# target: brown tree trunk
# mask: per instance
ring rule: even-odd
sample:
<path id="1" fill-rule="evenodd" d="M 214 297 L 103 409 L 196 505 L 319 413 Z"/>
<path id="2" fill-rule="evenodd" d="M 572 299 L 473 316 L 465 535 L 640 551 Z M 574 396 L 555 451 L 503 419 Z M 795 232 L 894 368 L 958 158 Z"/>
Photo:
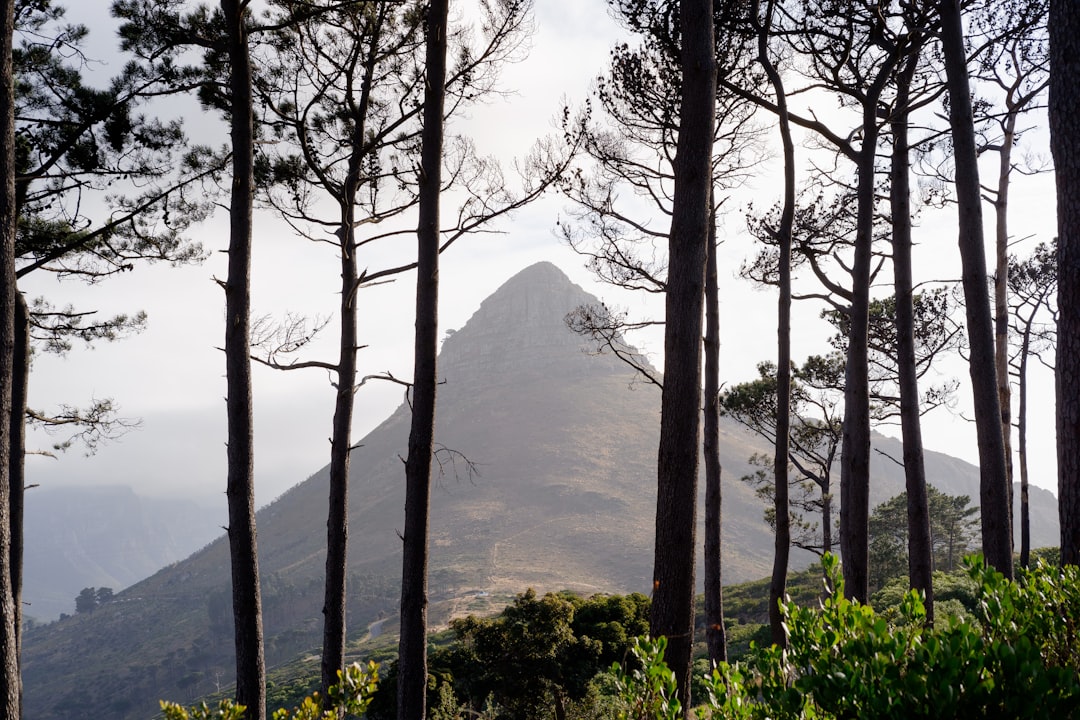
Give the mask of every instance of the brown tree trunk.
<path id="1" fill-rule="evenodd" d="M 875 102 L 864 102 L 862 148 L 859 153 L 857 194 L 858 200 L 857 230 L 852 268 L 852 298 L 848 316 L 849 324 L 847 357 L 845 373 L 844 411 L 841 449 L 840 506 L 840 541 L 846 596 L 864 602 L 868 600 L 868 546 L 870 430 L 868 364 L 868 330 L 870 279 L 873 243 L 875 159 L 878 131 Z"/>
<path id="2" fill-rule="evenodd" d="M 1008 493 L 1010 540 L 1014 531 L 1012 488 L 1014 477 L 1012 454 L 1011 386 L 1009 374 L 1009 321 L 1008 288 L 1008 196 L 1010 183 L 1012 148 L 1015 141 L 1015 131 L 1017 112 L 1010 105 L 999 152 L 999 168 L 997 188 L 994 205 L 995 215 L 995 250 L 994 304 L 995 360 L 996 376 Z"/>
<path id="3" fill-rule="evenodd" d="M 785 134 L 785 204 L 779 233 L 777 355 L 776 412 L 776 428 L 773 463 L 775 531 L 774 536 L 774 558 L 769 585 L 769 617 L 772 642 L 782 647 L 787 647 L 787 637 L 780 606 L 786 594 L 786 578 L 788 571 L 791 545 L 789 483 L 789 447 L 791 412 L 791 386 L 792 382 L 791 361 L 791 246 L 792 242 L 791 223 L 794 206 L 793 164 L 788 149 L 789 136 Z M 788 193 L 788 172 L 792 174 L 791 193 Z"/>
<path id="4" fill-rule="evenodd" d="M 1020 351 L 1020 364 L 1018 372 L 1018 428 L 1017 426 L 1021 502 L 1020 507 L 1021 535 L 1020 566 L 1026 569 L 1030 563 L 1030 525 L 1029 482 L 1027 458 L 1027 367 L 1030 342 L 1030 329 L 1025 329 Z"/>
<path id="5" fill-rule="evenodd" d="M 891 172 L 891 201 L 895 304 L 896 308 L 897 358 L 903 443 L 903 458 L 907 497 L 909 582 L 912 588 L 924 591 L 928 622 L 934 621 L 934 599 L 932 582 L 933 564 L 931 533 L 920 418 L 918 376 L 916 363 L 912 268 L 912 228 L 911 224 L 908 125 L 908 108 L 910 85 L 918 60 L 916 51 L 907 56 L 897 78 L 897 96 L 890 124 L 893 137 Z"/>
<path id="6" fill-rule="evenodd" d="M 11 562 L 12 538 L 10 484 L 12 442 L 10 417 L 12 412 L 15 355 L 17 346 L 16 323 L 15 239 L 17 212 L 15 189 L 15 148 L 14 91 L 12 58 L 14 26 L 13 0 L 4 0 L 0 5 L 0 167 L 3 171 L 0 193 L 0 419 L 0 511 L 0 586 L 0 720 L 15 720 L 20 714 L 21 681 L 19 672 L 17 614 L 13 595 Z"/>
<path id="7" fill-rule="evenodd" d="M 846 596 L 864 603 L 869 599 L 869 544 L 868 540 L 870 451 L 869 364 L 868 352 L 870 287 L 875 217 L 875 161 L 879 135 L 878 104 L 885 85 L 892 79 L 896 58 L 890 57 L 879 64 L 874 78 L 862 92 L 861 146 L 856 156 L 857 176 L 857 210 L 855 243 L 851 272 L 851 302 L 848 311 L 848 343 L 845 372 L 844 408 L 841 447 L 840 508 L 840 546 Z"/>
<path id="8" fill-rule="evenodd" d="M 762 66 L 776 96 L 777 115 L 783 150 L 784 168 L 784 203 L 777 237 L 779 254 L 778 267 L 777 386 L 777 411 L 773 469 L 774 473 L 774 507 L 776 518 L 774 541 L 774 559 L 770 581 L 769 614 L 772 641 L 777 645 L 786 646 L 787 638 L 783 625 L 780 604 L 785 594 L 790 551 L 790 520 L 788 467 L 789 461 L 791 364 L 790 338 L 791 282 L 791 253 L 795 203 L 794 145 L 791 133 L 786 94 L 782 79 L 768 53 L 768 42 L 775 3 L 770 1 L 765 11 L 764 23 L 755 27 L 758 43 L 758 61 Z M 760 2 L 755 0 L 751 8 L 751 17 L 759 22 Z"/>
<path id="9" fill-rule="evenodd" d="M 261 604 L 257 551 L 254 498 L 252 397 L 250 355 L 250 273 L 254 179 L 253 157 L 254 153 L 252 79 L 245 19 L 247 4 L 244 0 L 222 0 L 230 73 L 232 176 L 226 305 L 225 349 L 227 372 L 228 462 L 227 491 L 236 659 L 236 701 L 245 706 L 248 720 L 265 720 L 265 674 Z"/>
<path id="10" fill-rule="evenodd" d="M 1049 22 L 1050 56 L 1049 117 L 1052 153 L 1056 172 L 1058 235 L 1058 315 L 1056 366 L 1056 412 L 1059 510 L 1061 529 L 1061 563 L 1080 564 L 1080 8 L 1074 0 L 1051 0 Z"/>
<path id="11" fill-rule="evenodd" d="M 328 689 L 338 682 L 337 674 L 344 666 L 346 631 L 346 588 L 348 525 L 348 491 L 352 420 L 355 401 L 357 330 L 356 300 L 358 271 L 353 226 L 353 194 L 343 207 L 343 222 L 339 229 L 340 241 L 341 286 L 339 352 L 335 408 L 332 430 L 327 527 L 327 548 L 325 570 L 323 650 L 321 664 L 321 692 L 324 704 L 329 700 Z M 349 164 L 359 166 L 359 152 Z M 350 166 L 350 177 L 356 177 Z"/>
<path id="12" fill-rule="evenodd" d="M 822 503 L 822 553 L 833 553 L 832 519 L 833 513 L 831 490 L 831 483 L 828 479 L 821 485 Z"/>
<path id="13" fill-rule="evenodd" d="M 941 41 L 944 55 L 955 161 L 955 179 L 959 219 L 959 240 L 970 352 L 969 361 L 980 463 L 980 498 L 983 552 L 987 562 L 1010 579 L 1013 575 L 1009 496 L 995 365 L 994 331 L 988 294 L 979 180 L 968 70 L 958 0 L 941 0 L 939 6 L 941 18 Z"/>
<path id="14" fill-rule="evenodd" d="M 710 224 L 705 285 L 706 327 L 704 345 L 705 362 L 704 395 L 704 439 L 703 444 L 706 489 L 705 504 L 704 581 L 704 605 L 706 628 L 706 644 L 711 666 L 727 660 L 726 635 L 723 613 L 722 584 L 722 469 L 719 453 L 719 322 L 718 277 L 716 245 L 716 218 L 713 210 Z"/>
<path id="15" fill-rule="evenodd" d="M 660 437 L 658 452 L 654 564 L 650 630 L 652 637 L 665 636 L 668 642 L 667 661 L 675 676 L 684 713 L 690 713 L 690 683 L 694 621 L 696 507 L 698 466 L 701 443 L 700 417 L 703 292 L 710 213 L 711 161 L 715 115 L 716 62 L 714 49 L 712 0 L 683 0 L 679 8 L 682 37 L 682 94 L 678 142 L 674 164 L 675 183 L 672 210 L 665 315 L 665 348 Z"/>
<path id="16" fill-rule="evenodd" d="M 336 367 L 337 382 L 331 444 L 330 477 L 327 524 L 327 549 L 325 573 L 323 650 L 321 665 L 321 691 L 324 707 L 329 701 L 329 688 L 338 682 L 338 672 L 345 669 L 347 585 L 348 506 L 352 429 L 356 387 L 358 338 L 357 298 L 359 277 L 355 231 L 356 197 L 360 186 L 362 164 L 365 158 L 367 123 L 374 73 L 378 62 L 379 42 L 386 12 L 386 5 L 379 7 L 371 27 L 370 49 L 364 61 L 359 100 L 355 101 L 351 93 L 347 101 L 353 124 L 347 170 L 340 198 L 340 225 L 337 232 L 340 245 L 341 286 L 339 340 L 339 358 Z"/>
<path id="17" fill-rule="evenodd" d="M 406 498 L 403 552 L 398 688 L 398 720 L 421 720 L 425 717 L 427 676 L 427 579 L 430 482 L 436 407 L 437 363 L 438 260 L 440 241 L 440 202 L 443 132 L 443 111 L 446 65 L 448 0 L 432 0 L 427 10 L 426 37 L 426 78 L 422 138 L 419 210 L 414 369 L 412 392 L 412 418 L 406 467 Z"/>
<path id="18" fill-rule="evenodd" d="M 23 616 L 21 594 L 23 582 L 24 538 L 24 519 L 26 420 L 30 360 L 29 311 L 25 298 L 16 287 L 15 298 L 15 350 L 13 358 L 12 403 L 10 419 L 10 534 L 10 565 L 12 594 L 15 616 L 16 647 L 21 669 L 22 631 Z M 22 701 L 20 684 L 20 709 Z"/>

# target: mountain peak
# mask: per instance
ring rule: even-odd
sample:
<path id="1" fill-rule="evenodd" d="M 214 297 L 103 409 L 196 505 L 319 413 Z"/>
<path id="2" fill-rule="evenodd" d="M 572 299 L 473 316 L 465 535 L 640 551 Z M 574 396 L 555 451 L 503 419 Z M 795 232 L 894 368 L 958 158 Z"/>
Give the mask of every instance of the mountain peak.
<path id="1" fill-rule="evenodd" d="M 594 358 L 588 356 L 589 342 L 573 333 L 566 325 L 565 317 L 579 305 L 600 303 L 596 297 L 572 282 L 562 270 L 552 263 L 544 261 L 528 266 L 511 277 L 483 302 L 474 314 L 460 330 L 448 332 L 440 358 L 440 371 L 450 387 L 458 383 L 470 386 L 493 377 L 511 377 L 515 374 L 506 370 L 543 369 L 554 377 L 563 372 L 583 373 L 609 372 L 620 363 L 609 356 Z"/>

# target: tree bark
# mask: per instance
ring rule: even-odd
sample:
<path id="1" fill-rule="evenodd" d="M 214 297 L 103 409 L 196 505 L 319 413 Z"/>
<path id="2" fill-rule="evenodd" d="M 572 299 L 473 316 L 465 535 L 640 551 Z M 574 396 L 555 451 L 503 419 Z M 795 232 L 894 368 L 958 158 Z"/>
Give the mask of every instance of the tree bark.
<path id="1" fill-rule="evenodd" d="M 427 578 L 430 483 L 436 403 L 437 363 L 438 262 L 440 239 L 440 198 L 443 138 L 443 112 L 446 65 L 448 0 L 432 0 L 427 9 L 426 30 L 426 78 L 422 138 L 419 210 L 414 369 L 412 392 L 412 418 L 406 467 L 406 493 L 401 604 L 401 625 L 399 645 L 398 720 L 423 720 L 426 712 L 427 664 Z"/>
<path id="2" fill-rule="evenodd" d="M 706 642 L 710 663 L 713 667 L 727 660 L 726 635 L 723 613 L 722 580 L 722 471 L 719 452 L 719 312 L 715 209 L 710 220 L 705 287 L 706 327 L 704 346 L 705 361 L 704 396 L 704 439 L 703 444 L 706 489 L 705 506 L 704 577 L 704 606 L 706 626 Z"/>
<path id="3" fill-rule="evenodd" d="M 230 70 L 230 90 L 232 163 L 228 273 L 225 285 L 226 303 L 225 347 L 227 379 L 228 455 L 227 491 L 236 661 L 236 701 L 247 708 L 245 717 L 249 720 L 265 720 L 265 672 L 254 497 L 252 395 L 250 356 L 250 268 L 252 244 L 252 210 L 254 186 L 254 152 L 252 78 L 245 18 L 248 3 L 244 0 L 222 0 Z"/>
<path id="4" fill-rule="evenodd" d="M 772 642 L 782 647 L 787 647 L 787 636 L 780 607 L 786 593 L 786 579 L 789 565 L 791 544 L 789 482 L 789 452 L 791 413 L 791 304 L 792 300 L 791 266 L 792 227 L 794 207 L 794 178 L 793 149 L 786 122 L 782 122 L 785 163 L 785 203 L 779 232 L 777 353 L 776 428 L 773 463 L 775 531 L 774 536 L 774 558 L 770 580 L 769 601 L 769 617 Z"/>
<path id="5" fill-rule="evenodd" d="M 24 519 L 26 420 L 30 360 L 29 311 L 25 298 L 16 287 L 15 296 L 15 323 L 14 328 L 15 350 L 13 357 L 12 398 L 10 421 L 10 535 L 10 565 L 12 594 L 15 616 L 16 649 L 21 671 L 22 625 L 23 618 L 21 594 L 23 582 L 24 548 Z M 22 703 L 22 689 L 20 683 L 20 710 Z"/>
<path id="6" fill-rule="evenodd" d="M 857 209 L 857 227 L 852 268 L 852 298 L 849 313 L 848 347 L 845 374 L 844 413 L 841 448 L 840 509 L 840 540 L 846 596 L 864 603 L 868 600 L 869 584 L 869 555 L 868 546 L 870 431 L 868 364 L 868 331 L 870 279 L 873 244 L 875 160 L 878 129 L 876 114 L 876 99 L 880 93 L 875 93 L 863 102 L 862 146 L 858 156 Z"/>
<path id="7" fill-rule="evenodd" d="M 1027 368 L 1030 343 L 1030 328 L 1026 328 L 1023 336 L 1020 353 L 1020 366 L 1018 372 L 1018 409 L 1017 428 L 1021 502 L 1020 507 L 1021 535 L 1020 566 L 1026 569 L 1030 563 L 1030 527 L 1029 480 L 1027 458 Z"/>
<path id="8" fill-rule="evenodd" d="M 928 623 L 932 623 L 934 615 L 934 598 L 932 581 L 933 559 L 930 519 L 922 439 L 916 359 L 912 267 L 912 231 L 910 197 L 910 165 L 908 136 L 910 84 L 918 62 L 918 48 L 905 57 L 897 78 L 897 95 L 890 123 L 893 140 L 891 171 L 891 203 L 897 357 L 903 443 L 903 462 L 905 474 L 907 498 L 909 580 L 911 587 L 924 592 Z"/>
<path id="9" fill-rule="evenodd" d="M 768 53 L 768 42 L 775 4 L 770 0 L 766 8 L 764 23 L 759 20 L 760 2 L 756 0 L 750 10 L 756 24 L 758 59 L 775 93 L 778 124 L 782 142 L 784 165 L 784 197 L 780 225 L 776 232 L 779 254 L 778 266 L 777 385 L 777 407 L 773 470 L 774 476 L 774 508 L 776 519 L 774 542 L 774 559 L 770 581 L 769 612 L 771 636 L 774 643 L 783 647 L 788 643 L 779 604 L 785 596 L 791 543 L 788 469 L 789 459 L 791 373 L 790 325 L 791 303 L 791 253 L 795 203 L 795 179 L 794 148 L 785 89 L 782 78 Z"/>
<path id="10" fill-rule="evenodd" d="M 15 241 L 17 212 L 15 188 L 15 101 L 12 58 L 14 26 L 14 0 L 4 0 L 0 5 L 0 167 L 3 171 L 0 193 L 0 419 L 0 511 L 0 586 L 0 720 L 14 720 L 20 716 L 21 679 L 19 671 L 17 613 L 12 587 L 11 456 L 13 451 L 10 419 L 13 408 L 14 361 L 17 347 L 16 332 L 16 316 Z"/>
<path id="11" fill-rule="evenodd" d="M 941 19 L 941 40 L 945 63 L 955 162 L 955 179 L 959 219 L 959 240 L 970 352 L 969 361 L 980 463 L 980 499 L 983 551 L 987 562 L 1010 579 L 1013 575 L 1009 496 L 995 365 L 994 332 L 988 293 L 979 179 L 969 79 L 960 13 L 959 0 L 941 0 L 939 7 Z"/>
<path id="12" fill-rule="evenodd" d="M 340 198 L 340 225 L 338 229 L 340 248 L 341 286 L 339 341 L 339 358 L 336 366 L 337 383 L 332 431 L 327 529 L 327 550 L 325 574 L 323 651 L 321 665 L 321 691 L 324 705 L 329 699 L 328 689 L 338 682 L 337 674 L 345 667 L 348 519 L 348 490 L 352 444 L 352 423 L 355 403 L 358 337 L 357 297 L 359 276 L 355 230 L 356 197 L 360 186 L 372 85 L 385 9 L 381 7 L 373 26 L 370 51 L 365 59 L 358 104 L 349 96 L 348 105 L 354 120 L 347 171 Z"/>
<path id="13" fill-rule="evenodd" d="M 667 637 L 667 663 L 674 673 L 684 713 L 690 713 L 690 683 L 694 621 L 696 507 L 698 466 L 701 443 L 700 416 L 703 293 L 710 212 L 711 162 L 715 115 L 716 62 L 714 49 L 712 0 L 683 0 L 679 8 L 682 34 L 682 92 L 679 133 L 674 164 L 675 187 L 672 208 L 665 315 L 665 354 L 658 456 L 653 591 L 650 621 L 650 635 Z"/>
<path id="14" fill-rule="evenodd" d="M 328 689 L 338 682 L 337 674 L 344 666 L 346 631 L 346 589 L 348 526 L 348 491 L 352 420 L 355 402 L 357 332 L 356 300 L 358 271 L 353 223 L 354 206 L 350 198 L 343 206 L 343 221 L 339 229 L 340 241 L 341 288 L 339 350 L 335 407 L 332 429 L 327 526 L 327 548 L 325 570 L 323 650 L 321 664 L 321 692 L 324 704 L 328 701 Z M 357 152 L 350 160 L 350 178 L 355 177 L 352 166 L 360 166 Z"/>
<path id="15" fill-rule="evenodd" d="M 1014 524 L 1013 513 L 1012 488 L 1014 477 L 1012 454 L 1011 386 L 1009 374 L 1009 321 L 1008 286 L 1008 198 L 1011 170 L 1011 159 L 1018 111 L 1007 101 L 1007 115 L 1005 119 L 1004 132 L 999 151 L 999 167 L 997 188 L 994 201 L 995 221 L 994 327 L 995 339 L 995 365 L 1000 418 L 1008 493 L 1010 537 L 1011 543 Z"/>
<path id="16" fill-rule="evenodd" d="M 1080 8 L 1074 0 L 1051 0 L 1049 18 L 1050 63 L 1049 114 L 1052 153 L 1055 165 L 1058 227 L 1058 315 L 1056 365 L 1056 414 L 1059 512 L 1061 527 L 1061 563 L 1080 564 Z"/>

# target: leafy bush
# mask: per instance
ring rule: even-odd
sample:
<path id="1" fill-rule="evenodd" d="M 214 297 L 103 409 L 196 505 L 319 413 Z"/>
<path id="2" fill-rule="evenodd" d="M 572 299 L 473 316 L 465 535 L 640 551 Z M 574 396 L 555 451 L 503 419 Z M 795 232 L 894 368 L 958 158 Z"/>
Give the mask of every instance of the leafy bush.
<path id="1" fill-rule="evenodd" d="M 360 716 L 366 711 L 378 684 L 378 664 L 370 662 L 364 668 L 355 662 L 338 673 L 339 682 L 328 689 L 330 704 L 325 710 L 322 706 L 317 693 L 307 697 L 292 711 L 282 708 L 272 713 L 272 720 L 337 720 L 343 713 L 354 716 Z M 209 708 L 204 702 L 187 710 L 178 704 L 166 701 L 160 703 L 165 720 L 243 720 L 246 707 L 224 698 L 215 709 Z"/>
<path id="2" fill-rule="evenodd" d="M 427 705 L 445 719 L 480 714 L 502 720 L 524 718 L 543 720 L 549 717 L 584 719 L 595 717 L 609 718 L 592 680 L 616 660 L 625 660 L 634 638 L 648 631 L 648 598 L 638 593 L 623 596 L 598 594 L 585 599 L 570 593 L 548 593 L 541 596 L 531 589 L 521 594 L 497 616 L 483 618 L 472 615 L 450 621 L 456 639 L 443 647 L 432 648 L 428 656 L 429 680 Z M 369 720 L 388 720 L 396 716 L 396 671 L 393 663 L 368 712 Z"/>
<path id="3" fill-rule="evenodd" d="M 644 637 L 636 638 L 630 649 L 640 668 L 626 672 L 619 663 L 615 663 L 610 670 L 610 678 L 615 700 L 615 717 L 619 720 L 678 720 L 681 715 L 681 705 L 677 697 L 677 685 L 675 676 L 663 660 L 667 642 L 663 636 L 654 641 Z"/>
<path id="4" fill-rule="evenodd" d="M 891 622 L 870 607 L 844 598 L 837 558 L 827 555 L 823 565 L 835 591 L 816 608 L 802 608 L 789 601 L 782 607 L 790 638 L 787 650 L 774 646 L 757 648 L 744 663 L 720 664 L 707 679 L 706 704 L 699 716 L 736 719 L 917 718 L 1066 718 L 1080 715 L 1080 649 L 1077 636 L 1080 617 L 1080 577 L 1076 568 L 1061 570 L 1041 564 L 1012 583 L 977 559 L 968 561 L 969 575 L 977 584 L 977 607 L 973 618 L 952 616 L 936 627 L 928 627 L 920 593 L 910 590 L 901 597 L 899 610 Z M 641 698 L 635 707 L 654 714 L 623 715 L 629 718 L 671 718 L 670 708 L 655 701 L 667 694 L 661 644 L 637 644 L 636 649 L 647 672 L 622 674 L 621 696 Z"/>

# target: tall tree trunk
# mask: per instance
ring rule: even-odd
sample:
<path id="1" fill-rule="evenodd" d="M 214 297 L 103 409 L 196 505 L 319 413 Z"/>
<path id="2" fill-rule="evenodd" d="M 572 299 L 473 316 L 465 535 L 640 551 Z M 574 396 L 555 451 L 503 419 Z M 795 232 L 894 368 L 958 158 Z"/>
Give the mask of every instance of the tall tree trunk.
<path id="1" fill-rule="evenodd" d="M 777 229 L 779 285 L 777 339 L 777 408 L 773 471 L 774 475 L 774 507 L 776 518 L 774 541 L 774 559 L 770 581 L 769 614 L 772 641 L 777 645 L 786 646 L 787 638 L 782 622 L 780 604 L 785 594 L 790 551 L 790 520 L 788 467 L 789 463 L 791 365 L 790 332 L 791 297 L 791 253 L 795 203 L 795 181 L 794 144 L 792 139 L 786 94 L 782 78 L 767 52 L 775 2 L 768 2 L 762 22 L 759 0 L 755 0 L 751 8 L 751 16 L 756 24 L 758 61 L 762 66 L 776 96 L 777 115 L 783 150 L 784 168 L 784 197 L 780 225 Z"/>
<path id="2" fill-rule="evenodd" d="M 822 506 L 822 553 L 833 553 L 832 519 L 833 515 L 833 507 L 831 491 L 831 480 L 827 475 L 825 481 L 821 486 Z"/>
<path id="3" fill-rule="evenodd" d="M 672 210 L 665 315 L 665 351 L 658 460 L 653 585 L 650 627 L 652 637 L 665 636 L 668 642 L 667 661 L 674 673 L 684 713 L 690 713 L 690 683 L 694 621 L 697 477 L 701 440 L 700 416 L 703 294 L 710 213 L 711 157 L 715 119 L 716 62 L 714 49 L 712 0 L 683 0 L 679 8 L 682 36 L 682 92 L 679 133 L 674 164 L 675 183 Z"/>
<path id="4" fill-rule="evenodd" d="M 875 102 L 864 102 L 862 147 L 858 157 L 857 212 L 857 229 L 852 270 L 852 299 L 848 314 L 849 325 L 847 357 L 845 373 L 844 412 L 841 449 L 840 508 L 840 541 L 846 596 L 864 602 L 868 600 L 869 564 L 868 538 L 870 433 L 868 364 L 868 330 L 870 279 L 872 255 L 875 191 L 875 160 L 878 131 Z"/>
<path id="5" fill-rule="evenodd" d="M 704 602 L 706 637 L 709 659 L 712 666 L 727 660 L 726 635 L 723 613 L 722 583 L 722 469 L 719 453 L 719 315 L 717 255 L 715 210 L 711 210 L 705 286 L 706 327 L 704 345 L 705 362 L 704 395 L 704 439 L 703 444 L 706 489 L 705 504 L 704 581 Z"/>
<path id="6" fill-rule="evenodd" d="M 791 251 L 792 237 L 789 213 L 794 211 L 793 183 L 791 196 L 788 192 L 787 174 L 794 171 L 793 165 L 788 162 L 787 143 L 789 138 L 785 137 L 785 203 L 779 236 L 778 283 L 779 287 L 777 337 L 776 427 L 773 463 L 775 528 L 774 537 L 774 555 L 769 590 L 769 617 L 772 642 L 782 647 L 787 647 L 787 634 L 784 626 L 780 605 L 785 596 L 791 544 L 789 484 L 789 452 L 791 413 L 791 386 L 792 382 L 791 359 Z"/>
<path id="7" fill-rule="evenodd" d="M 443 134 L 443 113 L 446 66 L 448 0 L 430 0 L 426 23 L 426 77 L 422 139 L 419 209 L 414 368 L 412 391 L 412 419 L 406 468 L 406 500 L 404 529 L 398 688 L 398 720 L 421 720 L 425 717 L 427 677 L 427 579 L 430 482 L 436 402 L 437 366 L 438 259 L 440 242 L 440 200 Z"/>
<path id="8" fill-rule="evenodd" d="M 941 41 L 944 55 L 955 161 L 955 178 L 959 220 L 959 240 L 970 352 L 969 371 L 971 377 L 980 465 L 980 499 L 983 551 L 987 562 L 1010 579 L 1013 575 L 1009 496 L 995 365 L 994 333 L 988 293 L 979 179 L 967 60 L 964 46 L 959 0 L 941 0 L 939 5 L 941 20 Z"/>
<path id="9" fill-rule="evenodd" d="M 895 305 L 903 454 L 907 498 L 909 582 L 912 588 L 924 591 L 928 622 L 932 622 L 934 615 L 934 598 L 932 582 L 933 560 L 928 497 L 926 482 L 919 401 L 918 375 L 916 363 L 912 268 L 912 230 L 910 200 L 910 167 L 908 134 L 910 85 L 919 59 L 917 49 L 906 56 L 897 78 L 897 95 L 890 124 L 893 137 L 891 172 L 891 202 Z"/>
<path id="10" fill-rule="evenodd" d="M 340 245 L 341 286 L 339 340 L 339 358 L 336 367 L 337 382 L 331 446 L 330 479 L 327 524 L 327 550 L 325 574 L 323 651 L 321 665 L 321 693 L 324 706 L 329 702 L 329 688 L 338 682 L 338 672 L 344 670 L 346 636 L 348 516 L 348 491 L 352 442 L 352 422 L 355 404 L 358 339 L 357 299 L 359 276 L 355 230 L 356 197 L 360 187 L 362 166 L 365 157 L 367 124 L 374 75 L 378 61 L 379 42 L 388 7 L 384 4 L 379 6 L 371 25 L 370 49 L 364 61 L 358 102 L 349 94 L 346 102 L 353 121 L 347 170 L 340 198 L 340 225 L 337 232 Z"/>
<path id="11" fill-rule="evenodd" d="M 24 516 L 26 425 L 30 356 L 30 339 L 29 310 L 24 296 L 15 288 L 15 350 L 13 358 L 12 401 L 10 420 L 11 435 L 10 478 L 10 526 L 11 530 L 10 563 L 12 593 L 15 615 L 16 648 L 21 669 L 22 631 L 23 616 L 21 594 L 23 583 L 24 539 Z M 20 684 L 20 709 L 22 701 Z"/>
<path id="12" fill-rule="evenodd" d="M 329 700 L 328 689 L 338 682 L 338 672 L 344 668 L 346 629 L 346 588 L 348 525 L 348 492 L 352 421 L 355 402 L 357 336 L 357 316 L 356 303 L 358 267 L 353 227 L 354 191 L 343 206 L 343 221 L 339 229 L 340 241 L 341 288 L 339 350 L 335 407 L 331 444 L 329 503 L 327 521 L 327 548 L 325 570 L 323 650 L 321 664 L 321 692 L 324 704 Z M 352 166 L 359 167 L 359 152 L 350 161 L 350 178 L 356 178 Z"/>
<path id="13" fill-rule="evenodd" d="M 1049 114 L 1052 153 L 1056 172 L 1058 235 L 1058 314 L 1056 365 L 1056 412 L 1059 511 L 1061 527 L 1061 563 L 1080 564 L 1080 8 L 1074 0 L 1051 0 L 1049 18 L 1050 61 Z"/>
<path id="14" fill-rule="evenodd" d="M 1008 295 L 1008 198 L 1012 166 L 1011 161 L 1017 117 L 1017 111 L 1013 109 L 1011 101 L 1007 101 L 1008 113 L 1005 119 L 1005 128 L 999 152 L 999 168 L 996 195 L 994 203 L 995 221 L 994 331 L 995 335 L 995 367 L 1008 492 L 1010 543 L 1014 529 L 1012 489 L 1014 477 L 1012 452 L 1011 386 L 1009 372 L 1009 318 Z"/>
<path id="15" fill-rule="evenodd" d="M 1030 325 L 1024 332 L 1020 350 L 1020 364 L 1018 372 L 1018 424 L 1017 428 L 1021 502 L 1020 507 L 1021 536 L 1020 565 L 1026 569 L 1030 565 L 1030 526 L 1029 481 L 1027 458 L 1027 368 L 1030 343 Z"/>
<path id="16" fill-rule="evenodd" d="M 0 720 L 16 720 L 20 715 L 21 680 L 19 671 L 17 613 L 12 587 L 11 469 L 12 438 L 10 421 L 14 394 L 13 386 L 16 349 L 16 317 L 15 240 L 17 211 L 15 189 L 15 148 L 14 91 L 12 58 L 14 26 L 14 0 L 4 0 L 0 5 L 0 167 L 3 173 L 0 195 L 0 419 L 0 511 L 0 586 Z"/>
<path id="17" fill-rule="evenodd" d="M 262 619 L 255 521 L 251 366 L 250 361 L 250 274 L 254 180 L 253 156 L 254 152 L 252 82 L 245 18 L 248 3 L 244 0 L 222 0 L 230 69 L 232 176 L 226 305 L 225 349 L 227 372 L 228 459 L 227 490 L 236 662 L 236 701 L 246 707 L 247 720 L 265 720 L 265 674 Z"/>

